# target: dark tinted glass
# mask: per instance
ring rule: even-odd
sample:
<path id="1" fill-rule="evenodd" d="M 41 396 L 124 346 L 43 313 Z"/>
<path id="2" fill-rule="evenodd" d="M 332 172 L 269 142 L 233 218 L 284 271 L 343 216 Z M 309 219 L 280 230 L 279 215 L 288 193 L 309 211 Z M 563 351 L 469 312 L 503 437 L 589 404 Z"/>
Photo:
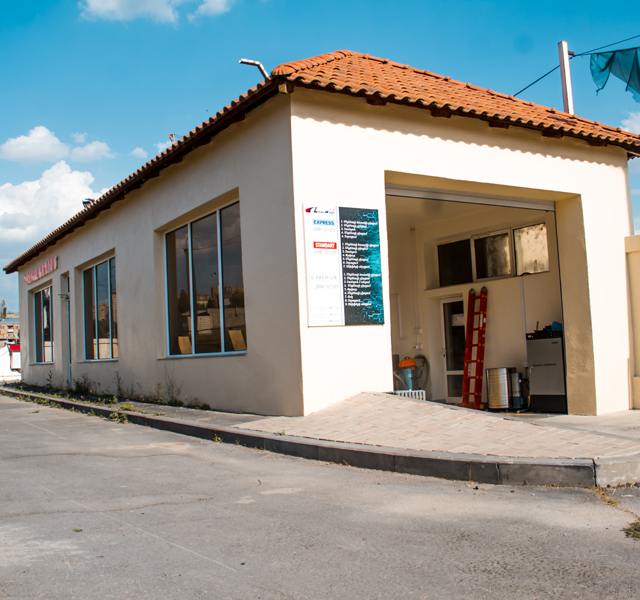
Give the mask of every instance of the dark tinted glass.
<path id="1" fill-rule="evenodd" d="M 43 350 L 42 327 L 42 292 L 37 292 L 34 296 L 34 314 L 35 336 L 35 358 L 36 362 L 43 362 Z"/>
<path id="2" fill-rule="evenodd" d="M 113 358 L 118 358 L 118 345 L 117 322 L 117 296 L 116 281 L 115 258 L 109 260 L 110 270 L 111 301 L 111 325 L 112 347 L 112 354 Z"/>
<path id="3" fill-rule="evenodd" d="M 96 359 L 96 338 L 95 315 L 95 303 L 94 292 L 93 269 L 89 269 L 83 272 L 84 284 L 84 296 L 85 330 L 85 354 L 87 360 Z"/>
<path id="4" fill-rule="evenodd" d="M 511 270 L 509 246 L 509 233 L 501 233 L 495 235 L 474 239 L 475 248 L 476 270 L 477 279 L 507 276 L 511 274 Z"/>
<path id="5" fill-rule="evenodd" d="M 463 301 L 443 303 L 444 322 L 445 328 L 445 339 L 446 367 L 448 371 L 460 371 L 464 369 L 465 339 L 465 333 L 464 318 L 460 318 L 459 315 L 464 315 L 464 305 Z M 459 316 L 454 318 L 454 314 Z"/>
<path id="6" fill-rule="evenodd" d="M 221 331 L 221 318 L 219 292 L 218 233 L 218 212 L 192 223 L 192 252 L 193 282 L 194 292 L 196 296 L 196 320 L 195 353 L 208 353 L 221 352 L 222 348 Z"/>
<path id="7" fill-rule="evenodd" d="M 98 358 L 102 359 L 111 358 L 110 329 L 109 298 L 109 271 L 108 262 L 104 262 L 96 266 L 97 306 L 98 351 Z"/>
<path id="8" fill-rule="evenodd" d="M 242 351 L 247 349 L 246 325 L 242 263 L 240 216 L 239 205 L 237 202 L 221 211 L 221 235 L 223 295 L 225 338 L 225 351 Z"/>
<path id="9" fill-rule="evenodd" d="M 447 375 L 447 380 L 448 396 L 451 398 L 462 397 L 463 381 L 463 375 Z"/>
<path id="10" fill-rule="evenodd" d="M 438 246 L 439 283 L 441 287 L 471 282 L 473 281 L 471 250 L 470 240 L 467 239 Z"/>
<path id="11" fill-rule="evenodd" d="M 52 312 L 51 291 L 51 287 L 42 290 L 42 318 L 43 358 L 44 362 L 53 362 L 53 333 Z"/>
<path id="12" fill-rule="evenodd" d="M 166 235 L 167 271 L 169 330 L 170 355 L 192 354 L 191 315 L 191 303 L 189 269 L 189 237 L 188 226 L 185 226 Z"/>

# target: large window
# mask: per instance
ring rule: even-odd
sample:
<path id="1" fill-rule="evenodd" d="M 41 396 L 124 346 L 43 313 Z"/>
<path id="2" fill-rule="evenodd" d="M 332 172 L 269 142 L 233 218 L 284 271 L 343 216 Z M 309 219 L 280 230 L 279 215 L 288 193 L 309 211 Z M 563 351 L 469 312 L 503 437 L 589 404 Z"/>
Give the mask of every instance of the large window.
<path id="1" fill-rule="evenodd" d="M 118 357 L 117 308 L 115 258 L 98 264 L 83 272 L 84 313 L 85 325 L 85 360 L 113 359 Z"/>
<path id="2" fill-rule="evenodd" d="M 439 282 L 442 287 L 494 278 L 498 278 L 545 272 L 549 270 L 549 262 L 546 225 L 543 223 L 534 225 L 494 232 L 439 245 L 438 249 Z"/>
<path id="3" fill-rule="evenodd" d="M 166 259 L 168 302 L 168 342 L 170 355 L 212 354 L 246 352 L 247 342 L 242 263 L 240 216 L 239 203 L 236 202 L 207 216 L 187 224 L 178 229 L 166 234 Z"/>
<path id="4" fill-rule="evenodd" d="M 53 326 L 52 303 L 52 287 L 48 287 L 34 294 L 34 319 L 35 363 L 48 363 L 53 362 Z"/>

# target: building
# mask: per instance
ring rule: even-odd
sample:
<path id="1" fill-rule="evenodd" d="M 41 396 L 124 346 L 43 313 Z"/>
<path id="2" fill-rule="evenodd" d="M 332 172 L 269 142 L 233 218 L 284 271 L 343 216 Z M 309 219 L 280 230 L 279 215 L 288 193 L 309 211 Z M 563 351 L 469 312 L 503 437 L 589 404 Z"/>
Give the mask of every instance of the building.
<path id="1" fill-rule="evenodd" d="M 524 367 L 526 333 L 556 321 L 564 325 L 564 356 L 568 412 L 595 415 L 631 407 L 632 360 L 625 240 L 633 232 L 627 161 L 640 154 L 640 136 L 515 98 L 368 55 L 341 51 L 278 66 L 272 75 L 164 151 L 5 267 L 7 273 L 20 272 L 23 380 L 44 385 L 50 370 L 59 386 L 86 374 L 99 392 L 114 393 L 117 378 L 138 394 L 149 394 L 154 383 L 179 386 L 183 397 L 196 398 L 220 410 L 288 415 L 305 415 L 365 390 L 386 391 L 394 389 L 393 356 L 424 355 L 430 364 L 429 398 L 457 401 L 462 373 L 454 360 L 470 287 L 489 289 L 485 367 Z"/>
<path id="2" fill-rule="evenodd" d="M 20 340 L 20 326 L 16 319 L 0 319 L 0 347 L 2 347 L 11 344 L 18 344 Z"/>

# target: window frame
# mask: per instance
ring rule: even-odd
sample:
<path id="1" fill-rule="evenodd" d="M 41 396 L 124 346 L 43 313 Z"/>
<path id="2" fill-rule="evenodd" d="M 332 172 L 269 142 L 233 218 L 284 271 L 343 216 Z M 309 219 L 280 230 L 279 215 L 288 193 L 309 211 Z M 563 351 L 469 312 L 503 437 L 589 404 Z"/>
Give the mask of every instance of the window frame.
<path id="1" fill-rule="evenodd" d="M 491 280 L 506 279 L 514 276 L 514 260 L 513 231 L 510 227 L 481 234 L 474 235 L 470 237 L 472 264 L 473 282 L 481 282 Z M 508 236 L 509 263 L 510 272 L 506 275 L 502 275 L 491 277 L 485 277 L 479 278 L 477 272 L 477 262 L 475 241 L 481 239 L 493 237 L 501 235 L 506 233 Z"/>
<path id="2" fill-rule="evenodd" d="M 41 365 L 54 364 L 55 360 L 54 345 L 53 308 L 53 285 L 51 281 L 49 284 L 33 292 L 33 339 L 34 345 L 33 364 Z M 42 301 L 42 295 L 45 290 L 49 290 L 49 309 L 50 325 L 51 361 L 44 360 L 45 356 L 44 337 L 44 321 L 43 317 L 44 305 Z M 39 325 L 38 327 L 37 304 L 37 296 L 40 295 L 40 310 Z M 43 360 L 38 360 L 38 345 L 40 345 L 40 354 Z M 40 337 L 40 344 L 38 344 L 38 337 Z"/>
<path id="3" fill-rule="evenodd" d="M 224 209 L 241 202 L 237 198 L 206 213 L 192 218 L 164 232 L 163 237 L 164 268 L 165 278 L 165 297 L 166 357 L 171 359 L 246 355 L 249 350 L 225 350 L 226 343 L 225 336 L 224 294 L 224 273 L 222 267 L 222 233 L 221 214 Z M 196 222 L 208 217 L 216 213 L 217 239 L 217 255 L 218 271 L 221 275 L 218 279 L 219 308 L 220 314 L 221 352 L 196 353 L 197 299 L 194 294 L 193 259 L 192 255 L 193 251 L 192 225 Z M 192 336 L 191 353 L 171 354 L 171 340 L 169 294 L 169 274 L 167 248 L 167 236 L 187 226 L 189 243 L 188 262 L 190 305 L 190 319 Z M 245 329 L 246 327 L 246 311 L 245 313 Z M 244 273 L 243 275 L 243 288 L 244 286 Z"/>
<path id="4" fill-rule="evenodd" d="M 512 228 L 511 230 L 513 241 L 512 245 L 513 255 L 513 264 L 512 266 L 514 277 L 520 277 L 526 274 L 529 275 L 534 275 L 551 272 L 551 263 L 549 253 L 549 241 L 547 224 L 544 222 L 533 223 Z M 545 235 L 547 255 L 547 263 L 548 267 L 547 269 L 531 273 L 529 272 L 518 274 L 518 253 L 516 245 L 516 231 L 538 226 L 539 225 L 543 225 L 545 229 Z"/>
<path id="5" fill-rule="evenodd" d="M 545 229 L 548 233 L 547 221 L 537 221 L 532 223 L 491 231 L 466 237 L 459 237 L 436 245 L 436 264 L 437 262 L 437 248 L 442 245 L 468 240 L 471 247 L 471 253 L 472 281 L 464 283 L 447 286 L 439 286 L 440 289 L 488 281 L 507 279 L 522 276 L 517 274 L 517 270 L 515 240 L 515 231 L 521 229 L 538 225 L 544 225 Z M 475 240 L 499 235 L 507 233 L 509 237 L 509 252 L 510 274 L 500 276 L 484 278 L 478 278 L 477 271 Z M 547 235 L 547 257 L 549 260 L 549 268 L 545 271 L 540 271 L 536 273 L 530 273 L 536 275 L 551 272 L 551 266 L 549 252 L 549 239 Z M 438 284 L 440 281 L 440 273 L 438 270 Z"/>
<path id="6" fill-rule="evenodd" d="M 117 361 L 119 357 L 114 357 L 113 352 L 113 321 L 112 288 L 111 263 L 113 259 L 115 267 L 115 255 L 98 262 L 82 270 L 82 295 L 83 317 L 83 340 L 84 362 L 94 362 Z M 109 306 L 109 316 L 108 320 L 109 330 L 109 339 L 110 357 L 106 358 L 100 358 L 99 353 L 98 319 L 97 314 L 98 305 L 97 296 L 97 267 L 104 264 L 108 265 L 107 266 L 108 296 Z M 88 271 L 92 271 L 92 298 L 96 313 L 95 318 L 94 332 L 96 343 L 96 355 L 92 358 L 87 358 L 87 312 L 85 275 Z"/>

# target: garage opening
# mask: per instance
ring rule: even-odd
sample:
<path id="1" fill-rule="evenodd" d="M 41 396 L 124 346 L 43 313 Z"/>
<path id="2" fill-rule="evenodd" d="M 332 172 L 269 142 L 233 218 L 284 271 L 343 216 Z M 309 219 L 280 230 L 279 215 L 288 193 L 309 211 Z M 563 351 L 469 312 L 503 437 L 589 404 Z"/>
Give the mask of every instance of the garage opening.
<path id="1" fill-rule="evenodd" d="M 463 195 L 439 191 L 387 186 L 386 204 L 390 276 L 390 296 L 394 381 L 396 391 L 423 390 L 425 399 L 462 405 L 469 291 L 487 289 L 486 329 L 481 404 L 483 408 L 507 410 L 534 410 L 542 412 L 567 412 L 563 342 L 563 322 L 554 202 L 524 199 Z"/>

